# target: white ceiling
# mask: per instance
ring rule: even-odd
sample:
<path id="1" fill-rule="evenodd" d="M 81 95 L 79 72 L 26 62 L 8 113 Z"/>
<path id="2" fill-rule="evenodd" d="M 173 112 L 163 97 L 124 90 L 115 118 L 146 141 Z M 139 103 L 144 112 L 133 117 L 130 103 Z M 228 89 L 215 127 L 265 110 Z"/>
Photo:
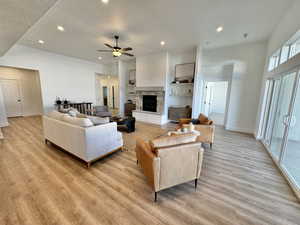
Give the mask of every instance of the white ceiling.
<path id="1" fill-rule="evenodd" d="M 0 0 L 0 56 L 2 56 L 11 46 L 15 44 L 28 29 L 54 4 L 57 0 L 11 0 Z"/>
<path id="2" fill-rule="evenodd" d="M 106 49 L 103 42 L 112 43 L 111 37 L 115 34 L 119 34 L 121 47 L 134 47 L 134 55 L 142 55 L 163 50 L 179 51 L 191 48 L 202 42 L 205 46 L 211 48 L 247 42 L 267 39 L 294 0 L 112 0 L 106 5 L 100 0 L 60 0 L 23 36 L 19 43 L 57 53 L 98 62 L 98 56 L 103 56 L 101 62 L 108 63 L 113 59 L 110 53 L 98 54 L 96 49 Z M 56 28 L 57 24 L 64 26 L 66 32 L 59 32 Z M 216 34 L 216 27 L 220 25 L 224 26 L 224 31 Z M 159 46 L 162 39 L 167 43 L 164 47 Z M 40 39 L 44 40 L 45 44 L 41 45 L 36 42 Z M 244 32 L 250 34 L 246 40 L 243 36 Z"/>

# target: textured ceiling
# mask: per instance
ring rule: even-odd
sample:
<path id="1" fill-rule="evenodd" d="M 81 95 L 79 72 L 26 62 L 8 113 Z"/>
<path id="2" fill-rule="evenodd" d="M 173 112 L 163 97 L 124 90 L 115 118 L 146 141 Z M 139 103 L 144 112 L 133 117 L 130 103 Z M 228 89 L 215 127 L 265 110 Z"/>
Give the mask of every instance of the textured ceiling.
<path id="1" fill-rule="evenodd" d="M 43 16 L 48 9 L 52 7 L 57 0 L 0 0 L 0 56 L 1 56 L 20 39 L 25 32 L 42 16 Z"/>
<path id="2" fill-rule="evenodd" d="M 59 0 L 23 37 L 19 43 L 29 46 L 61 54 L 98 62 L 98 56 L 103 56 L 102 62 L 107 63 L 112 61 L 112 55 L 108 53 L 99 54 L 96 49 L 105 49 L 104 42 L 112 43 L 111 37 L 115 34 L 121 35 L 120 43 L 123 47 L 132 46 L 134 55 L 142 55 L 164 50 L 179 51 L 191 48 L 201 43 L 207 48 L 212 48 L 229 45 L 260 40 L 266 40 L 287 10 L 291 6 L 292 0 L 183 0 L 110 0 L 108 5 L 103 4 L 101 0 Z M 224 31 L 216 34 L 216 27 L 220 25 L 224 26 Z M 65 27 L 65 32 L 59 32 L 56 28 L 57 24 Z M 167 43 L 164 47 L 159 46 L 162 39 Z M 45 44 L 41 45 L 36 41 L 40 39 L 44 40 Z M 244 32 L 249 34 L 246 40 L 243 36 Z M 34 2 L 47 2 L 45 1 L 30 1 Z"/>

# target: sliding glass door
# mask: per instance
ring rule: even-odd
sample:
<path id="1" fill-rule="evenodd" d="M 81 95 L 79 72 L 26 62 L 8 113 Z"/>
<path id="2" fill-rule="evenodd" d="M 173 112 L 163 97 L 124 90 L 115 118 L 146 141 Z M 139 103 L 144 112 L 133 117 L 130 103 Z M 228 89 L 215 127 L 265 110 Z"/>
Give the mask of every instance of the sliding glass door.
<path id="1" fill-rule="evenodd" d="M 282 152 L 282 165 L 293 181 L 299 188 L 300 186 L 300 106 L 300 92 L 299 81 L 297 81 L 297 85 L 295 91 L 293 102 L 289 119 L 289 125 L 287 137 L 286 145 Z"/>
<path id="2" fill-rule="evenodd" d="M 281 84 L 278 98 L 277 109 L 276 109 L 274 125 L 272 131 L 270 144 L 269 149 L 275 158 L 278 160 L 280 155 L 283 143 L 288 117 L 293 90 L 296 77 L 296 73 L 291 73 L 286 75 L 281 78 Z"/>
<path id="3" fill-rule="evenodd" d="M 297 69 L 297 71 L 286 73 L 274 79 L 268 81 L 267 88 L 268 88 L 264 113 L 263 130 L 263 142 L 273 158 L 277 163 L 277 164 L 283 171 L 293 185 L 300 193 L 300 106 L 300 88 L 299 79 L 300 75 Z"/>

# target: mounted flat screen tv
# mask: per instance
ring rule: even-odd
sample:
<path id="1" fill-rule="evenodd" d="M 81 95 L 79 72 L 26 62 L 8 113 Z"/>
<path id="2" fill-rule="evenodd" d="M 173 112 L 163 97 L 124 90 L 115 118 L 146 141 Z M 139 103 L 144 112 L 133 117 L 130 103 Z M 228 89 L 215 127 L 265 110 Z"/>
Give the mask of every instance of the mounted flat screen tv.
<path id="1" fill-rule="evenodd" d="M 184 64 L 179 64 L 175 65 L 175 80 L 178 81 L 189 80 L 193 80 L 195 72 L 195 63 L 186 63 Z"/>

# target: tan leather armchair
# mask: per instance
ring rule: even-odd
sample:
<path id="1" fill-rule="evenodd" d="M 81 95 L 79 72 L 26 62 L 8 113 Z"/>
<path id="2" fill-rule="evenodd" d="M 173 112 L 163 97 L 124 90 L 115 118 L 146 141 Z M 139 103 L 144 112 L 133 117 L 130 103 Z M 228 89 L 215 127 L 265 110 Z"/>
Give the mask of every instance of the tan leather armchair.
<path id="1" fill-rule="evenodd" d="M 197 138 L 197 142 L 198 141 L 202 143 L 206 143 L 210 144 L 210 147 L 211 149 L 214 142 L 215 126 L 214 124 L 213 126 L 213 121 L 208 119 L 205 115 L 201 114 L 200 114 L 198 119 L 199 123 L 200 124 L 194 124 L 196 130 L 200 132 L 200 134 Z M 179 124 L 178 128 L 181 128 L 193 121 L 192 120 L 192 119 L 181 118 L 183 119 L 179 119 Z"/>
<path id="2" fill-rule="evenodd" d="M 194 180 L 195 182 L 195 188 L 197 188 L 197 181 L 200 175 L 203 157 L 203 149 L 200 142 L 196 142 L 197 135 L 192 134 L 181 135 L 159 138 L 148 142 L 138 139 L 136 145 L 136 155 L 138 163 L 142 169 L 144 174 L 147 178 L 148 183 L 155 192 L 155 202 L 157 199 L 157 193 L 162 190 L 166 189 L 179 184 Z"/>

